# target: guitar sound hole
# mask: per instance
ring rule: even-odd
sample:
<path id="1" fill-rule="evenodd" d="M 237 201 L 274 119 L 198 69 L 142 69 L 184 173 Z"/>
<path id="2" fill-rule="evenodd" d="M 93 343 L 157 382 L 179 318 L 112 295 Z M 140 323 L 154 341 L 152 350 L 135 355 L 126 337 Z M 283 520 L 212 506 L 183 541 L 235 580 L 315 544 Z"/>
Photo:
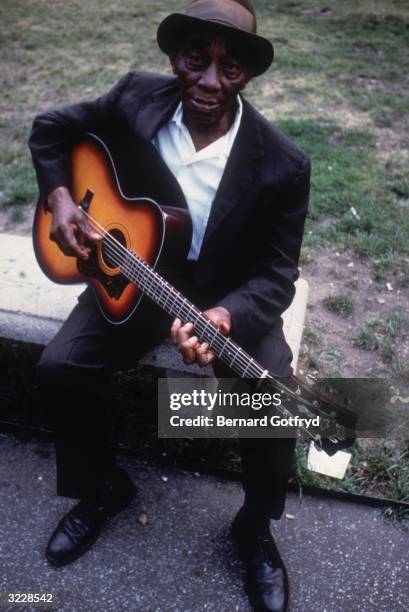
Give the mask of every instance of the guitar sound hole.
<path id="1" fill-rule="evenodd" d="M 102 246 L 102 257 L 105 264 L 108 268 L 113 269 L 119 267 L 122 263 L 124 253 L 118 243 L 126 248 L 126 240 L 124 234 L 118 229 L 116 228 L 109 230 L 108 235 L 103 241 Z"/>

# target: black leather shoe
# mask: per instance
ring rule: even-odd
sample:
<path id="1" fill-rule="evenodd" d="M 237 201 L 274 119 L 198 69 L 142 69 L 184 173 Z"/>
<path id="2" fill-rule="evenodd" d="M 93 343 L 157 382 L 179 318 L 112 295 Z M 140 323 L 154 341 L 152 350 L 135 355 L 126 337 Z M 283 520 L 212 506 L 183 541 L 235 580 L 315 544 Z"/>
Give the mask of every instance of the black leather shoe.
<path id="1" fill-rule="evenodd" d="M 97 493 L 91 498 L 84 498 L 69 511 L 59 522 L 48 543 L 46 551 L 46 557 L 51 564 L 60 566 L 73 562 L 91 548 L 109 519 L 126 507 L 135 496 L 136 490 L 128 474 L 119 468 L 115 468 L 101 484 Z"/>
<path id="2" fill-rule="evenodd" d="M 237 543 L 242 558 L 246 566 L 247 574 L 247 590 L 250 602 L 254 610 L 258 612 L 284 612 L 288 609 L 289 587 L 287 571 L 269 529 L 268 521 L 260 525 L 252 525 L 243 507 L 236 516 L 232 526 L 233 536 Z"/>

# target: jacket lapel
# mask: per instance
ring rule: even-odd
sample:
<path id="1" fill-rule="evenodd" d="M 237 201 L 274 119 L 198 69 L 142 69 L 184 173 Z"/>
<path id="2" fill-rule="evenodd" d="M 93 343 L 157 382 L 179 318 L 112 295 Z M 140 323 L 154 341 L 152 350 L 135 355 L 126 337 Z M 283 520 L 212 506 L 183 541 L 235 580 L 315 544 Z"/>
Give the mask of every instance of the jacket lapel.
<path id="1" fill-rule="evenodd" d="M 138 110 L 136 117 L 136 131 L 149 143 L 159 130 L 173 115 L 180 100 L 179 88 L 176 79 L 170 79 L 165 84 L 153 93 L 148 94 L 143 100 Z"/>
<path id="2" fill-rule="evenodd" d="M 167 123 L 173 115 L 180 101 L 180 97 L 179 88 L 177 80 L 173 78 L 168 78 L 164 84 L 155 91 L 147 94 L 142 100 L 136 114 L 134 126 L 139 136 L 145 141 L 146 153 L 146 158 L 150 159 L 155 170 L 155 174 L 160 177 L 160 191 L 163 192 L 162 199 L 159 203 L 184 208 L 188 208 L 185 196 L 177 180 L 164 161 L 154 146 L 151 141 L 163 125 Z"/>
<path id="3" fill-rule="evenodd" d="M 262 136 L 259 121 L 254 110 L 247 101 L 243 99 L 243 112 L 241 124 L 224 171 L 222 178 L 213 203 L 204 238 L 200 259 L 210 239 L 216 230 L 235 205 L 241 195 L 247 191 L 256 180 L 260 170 L 257 161 L 263 154 Z"/>

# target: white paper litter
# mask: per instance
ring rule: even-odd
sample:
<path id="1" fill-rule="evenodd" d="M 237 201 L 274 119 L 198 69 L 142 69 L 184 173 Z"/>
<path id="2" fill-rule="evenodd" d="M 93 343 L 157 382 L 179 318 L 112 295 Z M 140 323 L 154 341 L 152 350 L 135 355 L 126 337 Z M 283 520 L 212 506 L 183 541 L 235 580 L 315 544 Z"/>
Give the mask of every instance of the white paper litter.
<path id="1" fill-rule="evenodd" d="M 309 470 L 334 478 L 343 479 L 352 456 L 351 453 L 339 450 L 332 456 L 330 456 L 322 450 L 318 450 L 313 442 L 311 442 L 309 449 L 307 464 Z"/>

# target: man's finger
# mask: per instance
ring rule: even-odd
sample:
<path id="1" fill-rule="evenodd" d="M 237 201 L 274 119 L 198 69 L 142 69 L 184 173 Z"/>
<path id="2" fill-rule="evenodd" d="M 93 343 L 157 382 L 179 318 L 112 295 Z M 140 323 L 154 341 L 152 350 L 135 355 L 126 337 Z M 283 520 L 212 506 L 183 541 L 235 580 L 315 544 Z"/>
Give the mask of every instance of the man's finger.
<path id="1" fill-rule="evenodd" d="M 196 349 L 199 344 L 198 338 L 196 336 L 192 336 L 186 340 L 181 344 L 181 349 L 190 349 L 192 348 L 196 350 Z"/>
<path id="2" fill-rule="evenodd" d="M 196 361 L 196 350 L 199 345 L 198 339 L 195 335 L 186 340 L 180 345 L 179 349 L 183 357 L 183 359 L 186 364 L 190 364 Z"/>
<path id="3" fill-rule="evenodd" d="M 216 355 L 210 351 L 206 354 L 206 363 L 203 363 L 204 366 L 209 365 L 215 361 L 216 357 Z M 202 365 L 201 363 L 200 365 Z"/>
<path id="4" fill-rule="evenodd" d="M 203 367 L 208 365 L 215 360 L 215 356 L 210 350 L 209 352 L 209 347 L 208 343 L 202 343 L 196 350 L 196 360 L 199 365 Z"/>
<path id="5" fill-rule="evenodd" d="M 230 331 L 231 326 L 229 322 L 225 320 L 223 320 L 219 322 L 218 327 L 219 331 L 224 335 L 228 335 Z"/>
<path id="6" fill-rule="evenodd" d="M 181 346 L 181 345 L 189 339 L 193 330 L 193 324 L 189 323 L 186 324 L 180 327 L 177 333 L 177 345 L 180 350 Z"/>
<path id="7" fill-rule="evenodd" d="M 70 225 L 62 225 L 58 227 L 56 234 L 58 244 L 64 248 L 72 253 L 76 252 L 77 244 L 73 231 Z"/>
<path id="8" fill-rule="evenodd" d="M 223 335 L 228 335 L 231 330 L 231 316 L 228 310 L 223 307 L 215 307 L 205 311 L 204 315 L 205 314 L 212 322 Z"/>
<path id="9" fill-rule="evenodd" d="M 196 354 L 194 350 L 192 349 L 188 349 L 190 350 L 183 351 L 182 354 L 183 360 L 185 364 L 189 365 L 195 362 L 196 356 Z"/>
<path id="10" fill-rule="evenodd" d="M 197 352 L 200 356 L 201 355 L 207 352 L 209 348 L 209 344 L 205 342 L 203 343 L 201 343 L 199 347 L 197 348 Z"/>
<path id="11" fill-rule="evenodd" d="M 179 330 L 182 324 L 181 320 L 177 317 L 173 322 L 171 327 L 170 329 L 170 333 L 173 343 L 176 345 L 178 341 L 177 336 Z"/>
<path id="12" fill-rule="evenodd" d="M 82 218 L 78 223 L 78 227 L 80 231 L 85 237 L 88 240 L 92 242 L 99 242 L 103 238 L 102 234 L 98 232 L 90 226 L 86 219 Z"/>
<path id="13" fill-rule="evenodd" d="M 89 258 L 90 249 L 79 245 L 75 237 L 74 231 L 70 225 L 60 226 L 58 233 L 59 235 L 58 244 L 65 254 L 78 257 L 85 260 Z"/>

